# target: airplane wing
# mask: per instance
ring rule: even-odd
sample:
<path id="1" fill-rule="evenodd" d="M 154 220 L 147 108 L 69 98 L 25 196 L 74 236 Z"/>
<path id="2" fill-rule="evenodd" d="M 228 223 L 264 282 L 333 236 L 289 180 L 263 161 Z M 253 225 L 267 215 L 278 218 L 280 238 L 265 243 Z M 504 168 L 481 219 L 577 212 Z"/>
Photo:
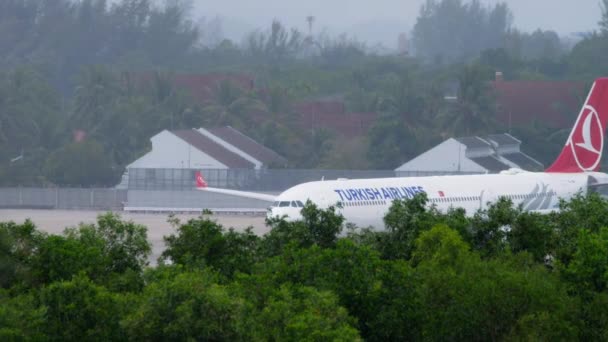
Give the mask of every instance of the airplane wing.
<path id="1" fill-rule="evenodd" d="M 207 184 L 202 175 L 198 170 L 196 173 L 196 189 L 198 190 L 229 195 L 240 197 L 253 199 L 265 201 L 270 202 L 274 202 L 277 196 L 267 194 L 234 190 L 208 187 Z"/>

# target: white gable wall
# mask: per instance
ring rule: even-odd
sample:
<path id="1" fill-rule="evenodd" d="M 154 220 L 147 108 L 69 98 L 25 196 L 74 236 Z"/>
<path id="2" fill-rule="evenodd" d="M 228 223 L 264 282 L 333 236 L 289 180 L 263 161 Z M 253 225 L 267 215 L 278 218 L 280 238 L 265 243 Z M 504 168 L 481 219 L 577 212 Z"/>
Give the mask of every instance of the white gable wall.
<path id="1" fill-rule="evenodd" d="M 466 157 L 466 146 L 454 139 L 450 138 L 442 143 L 399 167 L 394 171 L 418 171 L 441 172 L 486 172 L 487 170 Z"/>
<path id="2" fill-rule="evenodd" d="M 255 169 L 262 169 L 263 163 L 231 144 L 214 135 L 207 130 L 203 128 L 199 128 L 198 131 L 205 136 L 212 140 L 216 143 L 219 144 L 228 150 L 240 156 L 255 165 Z"/>
<path id="3" fill-rule="evenodd" d="M 212 169 L 227 169 L 228 167 L 205 153 L 193 147 L 188 143 L 167 130 L 165 130 L 151 138 L 152 146 L 152 150 L 145 155 L 134 162 L 127 166 L 127 168 L 189 168 Z"/>

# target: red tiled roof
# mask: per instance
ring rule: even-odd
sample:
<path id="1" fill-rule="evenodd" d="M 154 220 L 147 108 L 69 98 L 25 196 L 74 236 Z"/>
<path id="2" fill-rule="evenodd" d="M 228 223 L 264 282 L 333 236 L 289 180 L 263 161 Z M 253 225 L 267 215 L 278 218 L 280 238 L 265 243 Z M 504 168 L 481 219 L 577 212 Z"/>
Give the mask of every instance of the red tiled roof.
<path id="1" fill-rule="evenodd" d="M 208 129 L 209 132 L 225 141 L 258 160 L 267 165 L 270 164 L 275 164 L 283 166 L 287 165 L 287 160 L 273 151 L 262 145 L 235 129 L 229 126 L 221 127 L 210 129 Z"/>
<path id="2" fill-rule="evenodd" d="M 374 113 L 334 113 L 314 114 L 301 114 L 299 124 L 302 129 L 310 130 L 324 128 L 339 134 L 350 137 L 357 136 L 363 136 L 367 134 L 369 130 L 376 120 L 378 114 Z"/>
<path id="3" fill-rule="evenodd" d="M 242 157 L 228 150 L 224 147 L 205 136 L 196 130 L 191 129 L 189 130 L 184 130 L 170 131 L 176 136 L 190 144 L 194 147 L 210 156 L 230 168 L 236 168 L 251 169 L 255 167 L 255 165 Z"/>
<path id="4" fill-rule="evenodd" d="M 344 136 L 361 136 L 366 135 L 368 131 L 375 121 L 377 117 L 377 113 L 357 113 L 347 112 L 343 101 L 316 101 L 301 103 L 294 106 L 294 110 L 299 116 L 298 125 L 305 130 L 310 130 L 324 128 Z"/>
<path id="5" fill-rule="evenodd" d="M 221 74 L 208 74 L 204 75 L 174 75 L 174 82 L 176 86 L 188 89 L 195 100 L 202 103 L 210 100 L 215 96 L 215 92 L 218 86 L 223 82 L 228 82 L 246 90 L 251 90 L 254 85 L 254 80 L 252 77 L 245 75 Z"/>
<path id="6" fill-rule="evenodd" d="M 535 120 L 542 122 L 552 127 L 561 128 L 568 128 L 573 124 L 584 100 L 585 90 L 585 84 L 581 82 L 547 81 L 498 81 L 492 83 L 496 97 L 498 120 L 506 125 L 523 125 L 528 124 Z"/>
<path id="7" fill-rule="evenodd" d="M 211 100 L 215 95 L 216 90 L 222 82 L 226 81 L 239 87 L 246 90 L 251 90 L 254 86 L 254 78 L 250 76 L 241 74 L 229 74 L 214 73 L 210 74 L 199 75 L 183 74 L 168 75 L 172 80 L 174 85 L 182 89 L 186 89 L 190 94 L 194 100 L 201 104 Z M 154 73 L 134 73 L 130 74 L 134 81 L 138 82 L 142 82 L 146 85 L 155 78 Z"/>

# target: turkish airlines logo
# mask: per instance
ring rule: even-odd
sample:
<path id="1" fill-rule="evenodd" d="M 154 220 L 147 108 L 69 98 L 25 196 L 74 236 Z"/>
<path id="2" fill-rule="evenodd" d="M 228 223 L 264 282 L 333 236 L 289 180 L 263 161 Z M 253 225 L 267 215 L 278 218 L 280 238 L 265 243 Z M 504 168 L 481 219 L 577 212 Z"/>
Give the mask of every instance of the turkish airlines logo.
<path id="1" fill-rule="evenodd" d="M 604 143 L 604 134 L 602 124 L 598 114 L 594 107 L 586 104 L 583 109 L 582 124 L 578 124 L 570 138 L 569 143 L 575 160 L 579 168 L 583 171 L 588 171 L 595 170 L 599 164 L 601 159 Z"/>
<path id="2" fill-rule="evenodd" d="M 207 187 L 207 183 L 206 182 L 202 176 L 202 174 L 198 173 L 196 175 L 197 186 L 200 187 Z"/>

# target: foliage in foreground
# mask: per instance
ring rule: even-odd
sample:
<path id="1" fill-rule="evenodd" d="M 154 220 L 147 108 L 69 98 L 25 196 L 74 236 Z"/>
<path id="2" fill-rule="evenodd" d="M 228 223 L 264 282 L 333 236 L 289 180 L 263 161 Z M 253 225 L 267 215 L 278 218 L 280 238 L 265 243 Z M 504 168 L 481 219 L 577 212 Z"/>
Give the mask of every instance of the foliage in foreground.
<path id="1" fill-rule="evenodd" d="M 96 224 L 67 229 L 63 235 L 41 234 L 32 223 L 0 223 L 0 265 L 2 269 L 0 300 L 0 335 L 3 339 L 104 340 L 317 340 L 477 340 L 602 340 L 608 338 L 608 317 L 604 309 L 608 301 L 608 227 L 604 219 L 608 213 L 608 202 L 594 193 L 561 203 L 561 212 L 546 216 L 523 212 L 504 199 L 469 218 L 460 209 L 442 213 L 427 207 L 424 196 L 394 203 L 386 217 L 386 230 L 352 229 L 343 235 L 339 209 L 321 210 L 308 203 L 301 222 L 270 221 L 272 231 L 261 237 L 247 231 L 227 230 L 208 216 L 182 223 L 173 219 L 177 233 L 165 238 L 167 246 L 156 267 L 146 266 L 150 250 L 145 229 L 113 214 L 101 215 Z"/>

